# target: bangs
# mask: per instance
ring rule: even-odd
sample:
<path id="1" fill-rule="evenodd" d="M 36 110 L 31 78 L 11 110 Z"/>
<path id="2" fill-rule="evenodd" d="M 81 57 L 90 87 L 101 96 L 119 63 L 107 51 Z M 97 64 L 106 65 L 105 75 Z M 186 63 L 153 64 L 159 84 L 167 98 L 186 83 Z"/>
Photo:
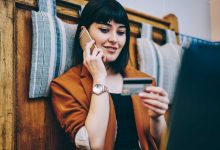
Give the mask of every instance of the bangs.
<path id="1" fill-rule="evenodd" d="M 75 37 L 79 37 L 81 30 L 81 26 L 85 26 L 88 30 L 92 23 L 97 23 L 106 24 L 112 21 L 116 23 L 124 25 L 126 29 L 126 41 L 124 46 L 120 54 L 116 60 L 114 62 L 110 63 L 110 67 L 112 68 L 115 73 L 123 73 L 124 68 L 127 66 L 129 58 L 129 51 L 130 35 L 130 31 L 129 20 L 126 11 L 122 5 L 118 2 L 115 0 L 89 0 L 88 4 L 87 4 L 83 10 L 80 18 L 79 21 Z M 82 64 L 83 62 L 83 52 L 81 48 L 79 38 L 75 38 L 74 45 L 74 56 L 75 64 Z"/>
<path id="2" fill-rule="evenodd" d="M 127 12 L 122 11 L 123 9 L 114 6 L 114 7 L 110 5 L 105 5 L 105 6 L 99 9 L 96 13 L 94 20 L 97 23 L 107 23 L 111 21 L 116 21 L 114 22 L 118 23 L 128 26 L 128 19 L 126 13 Z"/>

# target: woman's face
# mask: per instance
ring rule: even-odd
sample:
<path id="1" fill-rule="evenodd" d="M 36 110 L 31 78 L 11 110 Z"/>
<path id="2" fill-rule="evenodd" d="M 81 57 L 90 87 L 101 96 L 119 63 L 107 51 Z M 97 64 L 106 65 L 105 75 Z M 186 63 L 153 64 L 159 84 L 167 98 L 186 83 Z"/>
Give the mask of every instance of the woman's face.
<path id="1" fill-rule="evenodd" d="M 89 28 L 89 32 L 91 36 L 95 41 L 95 43 L 97 47 L 102 49 L 106 58 L 105 64 L 106 63 L 107 63 L 115 61 L 119 55 L 125 44 L 126 40 L 126 28 L 123 24 L 119 24 L 113 21 L 110 21 L 110 22 L 102 24 L 103 23 L 92 23 L 90 27 Z"/>

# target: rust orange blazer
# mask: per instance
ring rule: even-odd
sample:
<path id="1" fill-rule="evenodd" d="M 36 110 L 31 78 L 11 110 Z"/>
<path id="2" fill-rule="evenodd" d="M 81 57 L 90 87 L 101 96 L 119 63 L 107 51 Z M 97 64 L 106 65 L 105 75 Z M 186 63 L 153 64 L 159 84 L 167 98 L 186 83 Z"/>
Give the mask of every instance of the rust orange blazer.
<path id="1" fill-rule="evenodd" d="M 85 125 L 85 121 L 89 110 L 91 97 L 92 93 L 92 87 L 93 83 L 92 78 L 87 69 L 83 65 L 79 65 L 72 68 L 64 74 L 52 81 L 51 85 L 52 101 L 53 107 L 59 121 L 61 125 L 70 136 L 74 143 L 75 140 L 75 136 L 79 129 Z M 152 149 L 158 149 L 150 133 L 149 127 L 150 129 L 149 118 L 147 108 L 143 106 L 138 96 L 132 96 L 132 100 L 137 131 L 141 147 L 141 149 L 145 150 Z M 114 148 L 116 125 L 116 116 L 113 101 L 110 95 L 110 114 L 109 119 L 105 141 L 105 145 L 104 150 L 111 150 Z M 149 77 L 148 75 L 135 69 L 131 67 L 126 67 L 124 71 L 125 71 L 125 77 Z"/>

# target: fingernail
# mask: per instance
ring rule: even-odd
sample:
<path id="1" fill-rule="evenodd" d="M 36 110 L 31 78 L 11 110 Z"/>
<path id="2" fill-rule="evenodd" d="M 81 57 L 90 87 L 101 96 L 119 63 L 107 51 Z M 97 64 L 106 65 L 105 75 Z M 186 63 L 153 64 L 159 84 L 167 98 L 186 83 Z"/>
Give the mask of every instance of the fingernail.
<path id="1" fill-rule="evenodd" d="M 146 90 L 149 91 L 150 89 L 150 87 L 146 87 Z"/>
<path id="2" fill-rule="evenodd" d="M 144 93 L 139 93 L 139 96 L 144 96 Z"/>

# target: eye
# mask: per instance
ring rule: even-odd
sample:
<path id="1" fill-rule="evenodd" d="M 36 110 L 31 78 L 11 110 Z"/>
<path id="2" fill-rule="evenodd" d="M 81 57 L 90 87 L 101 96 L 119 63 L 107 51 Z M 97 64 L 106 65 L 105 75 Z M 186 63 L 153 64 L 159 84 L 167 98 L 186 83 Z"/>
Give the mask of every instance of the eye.
<path id="1" fill-rule="evenodd" d="M 117 31 L 117 34 L 120 36 L 122 36 L 127 32 L 123 31 Z"/>
<path id="2" fill-rule="evenodd" d="M 109 29 L 105 28 L 100 28 L 100 31 L 103 33 L 108 33 L 109 31 Z"/>

